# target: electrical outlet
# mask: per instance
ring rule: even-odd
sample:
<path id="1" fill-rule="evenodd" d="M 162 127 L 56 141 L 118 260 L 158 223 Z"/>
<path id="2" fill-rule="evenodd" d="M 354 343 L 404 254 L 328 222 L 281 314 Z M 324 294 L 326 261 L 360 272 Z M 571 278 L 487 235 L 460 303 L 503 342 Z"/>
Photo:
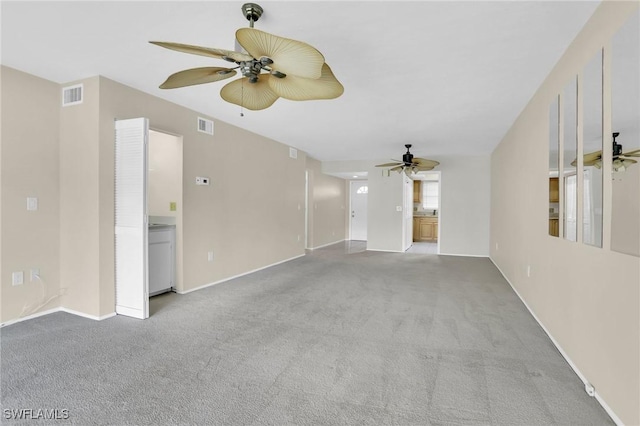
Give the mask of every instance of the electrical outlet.
<path id="1" fill-rule="evenodd" d="M 595 389 L 593 385 L 587 382 L 586 384 L 585 382 L 585 390 L 588 395 L 592 397 L 595 397 Z"/>
<path id="2" fill-rule="evenodd" d="M 208 261 L 211 262 L 214 260 L 214 253 L 213 251 L 209 251 L 208 254 Z"/>
<path id="3" fill-rule="evenodd" d="M 40 270 L 37 268 L 32 268 L 30 271 L 30 281 L 33 282 L 40 278 Z"/>
<path id="4" fill-rule="evenodd" d="M 196 185 L 206 185 L 208 186 L 210 181 L 208 177 L 196 177 Z"/>
<path id="5" fill-rule="evenodd" d="M 22 271 L 17 271 L 19 272 L 13 272 L 12 275 L 12 284 L 13 286 L 22 285 L 24 281 L 24 275 Z"/>
<path id="6" fill-rule="evenodd" d="M 38 209 L 38 198 L 36 197 L 28 197 L 27 200 L 27 210 L 30 211 L 37 211 Z"/>

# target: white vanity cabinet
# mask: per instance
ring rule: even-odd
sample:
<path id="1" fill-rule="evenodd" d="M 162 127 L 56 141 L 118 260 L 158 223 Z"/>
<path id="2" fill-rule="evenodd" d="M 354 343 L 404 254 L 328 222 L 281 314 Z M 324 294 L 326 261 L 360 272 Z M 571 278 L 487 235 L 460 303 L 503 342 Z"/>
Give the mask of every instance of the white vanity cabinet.
<path id="1" fill-rule="evenodd" d="M 149 287 L 149 296 L 153 296 L 171 290 L 175 282 L 175 225 L 155 224 L 149 225 L 148 242 L 148 265 Z"/>

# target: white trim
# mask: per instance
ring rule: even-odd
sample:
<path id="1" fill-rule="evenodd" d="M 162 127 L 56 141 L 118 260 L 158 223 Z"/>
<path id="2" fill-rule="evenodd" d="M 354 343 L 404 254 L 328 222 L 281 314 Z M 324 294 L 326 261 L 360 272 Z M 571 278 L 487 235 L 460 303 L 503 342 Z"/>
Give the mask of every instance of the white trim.
<path id="1" fill-rule="evenodd" d="M 536 315 L 501 269 L 491 257 L 489 257 L 493 264 L 500 272 L 532 316 L 547 335 L 569 365 L 584 384 L 585 388 L 592 385 L 573 362 L 555 339 Z M 596 390 L 594 396 L 598 402 L 617 425 L 622 426 L 625 424 L 621 420 L 601 397 Z"/>
<path id="2" fill-rule="evenodd" d="M 42 316 L 57 312 L 61 309 L 59 308 L 54 308 L 44 311 L 38 312 L 34 314 L 23 317 L 17 318 L 0 324 L 0 327 L 4 327 L 10 325 L 24 321 L 36 318 Z"/>
<path id="3" fill-rule="evenodd" d="M 366 251 L 382 252 L 393 253 L 405 253 L 406 251 L 391 250 L 375 249 L 371 249 L 367 248 Z"/>
<path id="4" fill-rule="evenodd" d="M 58 309 L 63 312 L 71 314 L 85 318 L 90 319 L 97 321 L 101 321 L 102 320 L 107 319 L 116 315 L 116 312 L 112 312 L 112 313 L 101 316 L 97 316 L 88 314 L 78 311 L 70 309 L 63 307 L 62 307 Z"/>
<path id="5" fill-rule="evenodd" d="M 33 314 L 28 316 L 10 320 L 4 323 L 0 324 L 0 328 L 17 323 L 58 312 L 63 312 L 74 315 L 94 320 L 99 321 L 115 316 L 116 314 L 115 312 L 105 315 L 101 316 L 97 316 L 91 315 L 77 311 L 62 307 L 58 307 L 44 311 Z"/>
<path id="6" fill-rule="evenodd" d="M 465 254 L 445 253 L 436 253 L 439 255 L 448 256 L 467 257 L 487 258 L 491 258 L 490 257 L 489 255 L 483 255 Z"/>
<path id="7" fill-rule="evenodd" d="M 326 247 L 336 244 L 346 241 L 345 239 L 340 239 L 342 240 L 336 240 L 336 241 L 321 245 L 316 247 L 310 248 L 307 250 L 315 250 Z M 363 241 L 361 240 L 353 240 L 356 241 Z"/>
<path id="8" fill-rule="evenodd" d="M 300 255 L 296 256 L 262 267 L 246 272 L 229 277 L 221 280 L 206 284 L 202 286 L 187 290 L 183 291 L 176 290 L 175 292 L 179 294 L 187 294 L 199 290 L 228 281 L 266 269 L 284 263 L 297 259 L 301 257 L 305 256 L 305 253 Z"/>

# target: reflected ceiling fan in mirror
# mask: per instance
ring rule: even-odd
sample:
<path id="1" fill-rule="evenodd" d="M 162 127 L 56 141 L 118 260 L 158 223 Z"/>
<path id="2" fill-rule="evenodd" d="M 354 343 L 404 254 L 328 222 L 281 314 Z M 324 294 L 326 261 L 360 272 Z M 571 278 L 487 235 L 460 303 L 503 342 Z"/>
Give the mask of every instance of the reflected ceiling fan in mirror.
<path id="1" fill-rule="evenodd" d="M 236 33 L 237 42 L 246 52 L 241 52 L 169 42 L 150 41 L 150 43 L 172 50 L 224 60 L 235 64 L 232 68 L 218 67 L 205 67 L 189 69 L 172 74 L 159 88 L 171 89 L 219 81 L 235 76 L 238 69 L 243 77 L 226 84 L 221 90 L 220 95 L 226 101 L 251 110 L 260 110 L 268 108 L 280 97 L 294 101 L 329 99 L 333 99 L 342 95 L 344 88 L 336 78 L 320 52 L 306 43 L 273 35 L 253 28 L 254 24 L 263 14 L 263 8 L 253 3 L 247 3 L 242 6 L 244 15 L 250 23 L 250 27 L 238 29 Z"/>
<path id="2" fill-rule="evenodd" d="M 623 172 L 630 166 L 638 162 L 632 158 L 636 158 L 640 157 L 640 149 L 635 150 L 624 153 L 622 151 L 622 145 L 617 143 L 616 138 L 621 134 L 618 132 L 611 133 L 613 137 L 612 148 L 612 169 L 616 172 Z M 602 151 L 597 151 L 591 153 L 585 154 L 583 158 L 583 166 L 593 166 L 600 170 L 602 166 Z M 571 165 L 575 167 L 577 166 L 577 161 L 575 158 L 571 164 Z"/>
<path id="3" fill-rule="evenodd" d="M 415 157 L 410 152 L 411 144 L 405 144 L 407 151 L 403 156 L 401 161 L 396 161 L 392 163 L 386 163 L 377 165 L 374 167 L 389 167 L 388 171 L 396 171 L 399 173 L 404 171 L 406 175 L 410 177 L 412 173 L 416 173 L 422 171 L 432 170 L 435 166 L 440 165 L 438 161 Z"/>

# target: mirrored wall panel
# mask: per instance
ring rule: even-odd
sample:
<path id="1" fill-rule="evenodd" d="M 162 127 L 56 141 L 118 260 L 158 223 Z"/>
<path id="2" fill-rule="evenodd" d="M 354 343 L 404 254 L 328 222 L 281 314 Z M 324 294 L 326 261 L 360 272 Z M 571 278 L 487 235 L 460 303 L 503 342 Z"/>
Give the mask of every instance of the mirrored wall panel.
<path id="1" fill-rule="evenodd" d="M 620 252 L 640 257 L 640 89 L 640 11 L 637 11 L 613 37 L 611 59 L 612 135 L 605 135 L 605 144 L 613 152 L 612 173 L 611 240 L 611 249 Z"/>
<path id="2" fill-rule="evenodd" d="M 577 241 L 577 171 L 576 163 L 577 153 L 577 77 L 568 82 L 563 91 L 562 103 L 564 123 L 563 128 L 563 178 L 561 183 L 564 189 L 564 205 L 563 230 L 564 238 L 571 241 Z"/>
<path id="3" fill-rule="evenodd" d="M 582 200 L 583 204 L 583 243 L 602 248 L 603 216 L 603 183 L 602 164 L 603 134 L 602 128 L 603 106 L 602 85 L 603 53 L 601 49 L 584 68 L 582 89 L 583 97 L 583 192 Z"/>
<path id="4" fill-rule="evenodd" d="M 550 105 L 549 110 L 549 201 L 549 235 L 559 237 L 559 186 L 558 182 L 559 170 L 559 98 L 557 95 L 554 100 Z"/>

